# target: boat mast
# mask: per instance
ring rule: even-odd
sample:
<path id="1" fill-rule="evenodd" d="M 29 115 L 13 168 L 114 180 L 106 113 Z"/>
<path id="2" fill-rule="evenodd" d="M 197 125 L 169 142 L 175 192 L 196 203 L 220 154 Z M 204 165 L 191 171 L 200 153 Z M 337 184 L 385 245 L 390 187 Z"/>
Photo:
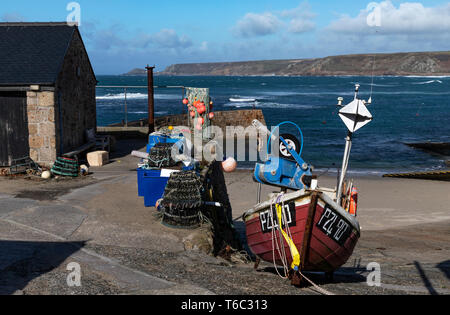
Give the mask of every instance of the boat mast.
<path id="1" fill-rule="evenodd" d="M 372 120 L 372 116 L 365 106 L 366 102 L 358 99 L 358 96 L 360 85 L 356 83 L 355 88 L 355 94 L 354 99 L 351 103 L 344 107 L 340 110 L 339 114 L 341 118 L 344 122 L 349 130 L 346 139 L 346 143 L 340 176 L 338 186 L 336 197 L 338 204 L 342 203 L 341 202 L 343 191 L 343 187 L 347 172 L 352 145 L 353 133 L 357 130 L 361 128 Z M 338 106 L 342 106 L 343 99 L 341 96 L 338 100 Z M 371 104 L 371 99 L 370 99 L 367 104 Z"/>
<path id="2" fill-rule="evenodd" d="M 336 198 L 338 202 L 338 204 L 340 204 L 342 195 L 343 186 L 346 176 L 349 160 L 351 149 L 352 143 L 353 133 L 350 129 L 346 138 L 346 143 L 343 160 L 340 176 Z M 354 100 L 357 100 L 360 85 L 356 83 L 355 88 L 355 93 Z M 341 99 L 338 100 L 341 101 Z"/>

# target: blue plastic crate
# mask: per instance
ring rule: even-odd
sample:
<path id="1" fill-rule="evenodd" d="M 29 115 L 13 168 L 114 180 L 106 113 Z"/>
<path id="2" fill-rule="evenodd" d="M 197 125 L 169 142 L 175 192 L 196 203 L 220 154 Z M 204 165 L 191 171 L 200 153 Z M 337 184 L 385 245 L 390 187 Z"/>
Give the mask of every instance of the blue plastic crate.
<path id="1" fill-rule="evenodd" d="M 137 171 L 137 178 L 138 192 L 138 196 L 140 197 L 144 197 L 144 186 L 143 181 L 144 175 L 145 173 L 150 171 L 149 169 L 143 168 L 138 168 Z M 150 174 L 152 174 L 151 172 Z"/>
<path id="2" fill-rule="evenodd" d="M 161 170 L 149 170 L 144 172 L 143 171 L 142 180 L 142 188 L 144 196 L 144 203 L 146 207 L 154 207 L 157 201 L 162 198 L 168 181 L 170 176 L 161 176 Z"/>
<path id="3" fill-rule="evenodd" d="M 179 142 L 182 138 L 181 136 L 179 137 L 171 137 L 167 135 L 162 134 L 160 135 L 150 134 L 149 139 L 147 147 L 147 153 L 150 153 L 151 150 L 156 144 L 161 143 L 171 143 L 175 144 Z M 180 143 L 179 146 L 180 150 L 182 150 L 182 143 Z"/>

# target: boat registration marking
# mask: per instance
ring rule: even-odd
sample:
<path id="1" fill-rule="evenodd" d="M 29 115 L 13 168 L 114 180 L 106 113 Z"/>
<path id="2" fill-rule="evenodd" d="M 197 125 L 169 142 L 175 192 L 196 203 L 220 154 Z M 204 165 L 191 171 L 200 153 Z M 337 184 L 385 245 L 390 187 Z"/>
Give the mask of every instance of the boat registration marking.
<path id="1" fill-rule="evenodd" d="M 343 246 L 352 232 L 352 228 L 348 222 L 336 212 L 327 205 L 324 209 L 322 216 L 317 225 L 325 234 L 340 245 Z"/>
<path id="2" fill-rule="evenodd" d="M 274 227 L 278 228 L 277 216 L 275 206 L 272 210 L 272 216 L 270 213 L 270 209 L 259 213 L 259 215 L 262 231 L 264 233 L 268 233 L 273 231 Z M 290 228 L 291 227 L 296 226 L 296 206 L 295 202 L 291 202 L 284 205 L 283 211 L 285 215 L 282 215 L 282 224 L 283 230 L 286 226 L 285 220 Z M 286 220 L 284 219 L 286 216 Z"/>

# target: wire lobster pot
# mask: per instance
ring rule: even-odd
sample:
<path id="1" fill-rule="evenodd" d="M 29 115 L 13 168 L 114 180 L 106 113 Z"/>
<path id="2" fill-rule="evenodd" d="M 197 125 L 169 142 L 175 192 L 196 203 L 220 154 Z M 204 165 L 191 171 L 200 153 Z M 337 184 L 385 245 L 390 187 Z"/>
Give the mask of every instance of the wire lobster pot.
<path id="1" fill-rule="evenodd" d="M 189 228 L 196 228 L 201 224 L 202 218 L 202 213 L 204 202 L 204 192 L 203 183 L 200 176 L 195 173 L 195 171 L 183 171 L 181 172 L 173 173 L 170 178 L 165 189 L 164 196 L 160 206 L 164 224 L 172 227 Z"/>

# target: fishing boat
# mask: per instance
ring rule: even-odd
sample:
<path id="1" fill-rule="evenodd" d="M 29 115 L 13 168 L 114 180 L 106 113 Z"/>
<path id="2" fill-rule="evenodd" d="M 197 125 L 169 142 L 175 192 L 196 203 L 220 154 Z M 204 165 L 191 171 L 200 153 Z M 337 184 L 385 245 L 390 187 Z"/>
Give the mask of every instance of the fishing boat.
<path id="1" fill-rule="evenodd" d="M 259 131 L 269 134 L 268 149 L 271 141 L 279 140 L 279 156 L 270 155 L 266 164 L 256 164 L 254 178 L 259 185 L 257 205 L 244 213 L 243 218 L 246 225 L 247 244 L 257 258 L 284 268 L 285 274 L 295 285 L 299 285 L 304 277 L 303 271 L 325 272 L 327 277 L 332 277 L 333 273 L 348 261 L 360 237 L 360 226 L 357 219 L 357 190 L 352 181 L 346 179 L 353 134 L 373 119 L 366 106 L 371 103 L 358 99 L 359 84 L 355 86 L 355 99 L 346 106 L 342 106 L 343 98 L 338 98 L 339 115 L 349 130 L 337 189 L 333 189 L 320 187 L 317 178 L 312 172 L 312 167 L 301 158 L 303 147 L 303 136 L 301 129 L 297 126 L 301 136 L 301 141 L 292 141 L 293 135 L 283 135 L 276 137 L 257 121 L 253 123 Z M 270 196 L 269 200 L 261 202 L 261 185 L 281 186 L 281 193 Z M 287 123 L 295 125 L 289 121 L 279 125 L 276 129 Z"/>
<path id="2" fill-rule="evenodd" d="M 279 266 L 283 266 L 283 254 L 286 254 L 286 261 L 289 265 L 296 264 L 300 271 L 322 271 L 328 273 L 332 273 L 346 263 L 352 254 L 360 235 L 360 227 L 358 221 L 332 199 L 332 192 L 319 188 L 312 190 L 303 190 L 289 194 L 286 194 L 260 204 L 245 214 L 244 218 L 246 225 L 247 241 L 254 254 L 261 259 L 268 262 L 273 262 Z M 276 216 L 280 204 L 282 209 L 281 220 Z M 294 243 L 297 251 L 290 251 L 290 241 Z M 279 227 L 278 221 L 282 222 L 282 228 L 286 234 L 286 238 Z M 277 243 L 281 248 L 276 248 Z"/>

